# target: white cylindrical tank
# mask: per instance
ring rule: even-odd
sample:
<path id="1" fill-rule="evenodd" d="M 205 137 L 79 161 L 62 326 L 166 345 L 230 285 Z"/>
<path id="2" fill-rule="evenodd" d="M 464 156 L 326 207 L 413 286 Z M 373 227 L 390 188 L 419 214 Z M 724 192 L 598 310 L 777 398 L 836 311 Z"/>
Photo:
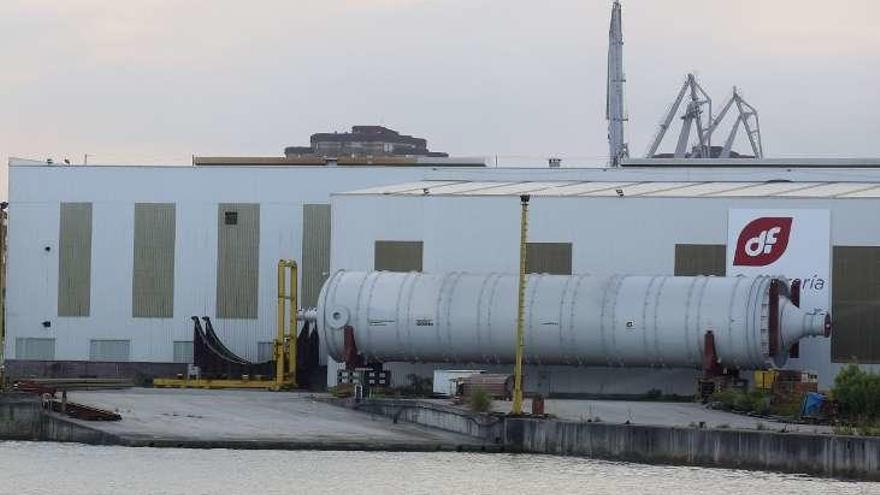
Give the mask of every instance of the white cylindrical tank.
<path id="1" fill-rule="evenodd" d="M 805 313 L 788 300 L 788 284 L 774 277 L 560 276 L 535 274 L 527 277 L 525 318 L 526 358 L 528 363 L 569 365 L 702 367 L 706 333 L 712 332 L 716 357 L 723 367 L 750 369 L 784 364 L 788 348 L 803 336 L 827 334 L 830 322 L 826 313 Z M 321 337 L 334 360 L 346 359 L 345 328 L 351 333 L 358 352 L 369 361 L 401 362 L 510 363 L 514 358 L 517 278 L 516 274 L 472 274 L 459 272 L 436 274 L 338 271 L 323 285 L 315 317 Z"/>

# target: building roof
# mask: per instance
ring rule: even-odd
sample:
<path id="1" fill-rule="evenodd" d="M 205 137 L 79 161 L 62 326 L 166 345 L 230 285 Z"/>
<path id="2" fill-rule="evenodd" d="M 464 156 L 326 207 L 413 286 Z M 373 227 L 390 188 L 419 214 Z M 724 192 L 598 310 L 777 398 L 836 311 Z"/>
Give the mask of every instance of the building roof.
<path id="1" fill-rule="evenodd" d="M 825 199 L 842 198 L 880 198 L 880 182 L 817 182 L 761 181 L 736 182 L 722 181 L 527 181 L 520 182 L 502 181 L 439 181 L 423 181 L 364 189 L 343 193 L 345 195 L 439 196 L 518 196 L 524 194 L 549 197 L 616 197 L 622 195 L 626 197 L 664 197 L 668 198 L 713 197 L 763 198 L 821 198 Z"/>
<path id="2" fill-rule="evenodd" d="M 194 166 L 327 166 L 331 165 L 350 166 L 394 166 L 479 167 L 485 167 L 485 159 L 481 157 L 458 157 L 408 156 L 388 156 L 341 156 L 337 158 L 327 158 L 316 156 L 262 157 L 212 157 L 194 156 L 192 160 Z"/>

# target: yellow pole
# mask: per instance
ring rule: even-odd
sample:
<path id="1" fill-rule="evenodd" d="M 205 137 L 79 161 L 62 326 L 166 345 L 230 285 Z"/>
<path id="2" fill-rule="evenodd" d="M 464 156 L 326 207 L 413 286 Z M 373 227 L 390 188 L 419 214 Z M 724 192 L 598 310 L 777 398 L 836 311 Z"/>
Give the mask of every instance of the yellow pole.
<path id="1" fill-rule="evenodd" d="M 523 391 L 522 383 L 523 379 L 524 332 L 524 313 L 526 282 L 526 266 L 527 248 L 529 195 L 521 195 L 521 202 L 520 263 L 519 270 L 517 316 L 516 327 L 516 345 L 514 374 L 513 415 L 522 415 Z"/>
<path id="2" fill-rule="evenodd" d="M 289 356 L 289 363 L 290 383 L 292 387 L 297 387 L 297 378 L 296 374 L 297 366 L 297 340 L 298 336 L 297 327 L 298 295 L 298 267 L 296 262 L 292 260 L 289 262 L 291 283 L 290 298 L 289 329 L 290 335 L 288 352 Z"/>
<path id="3" fill-rule="evenodd" d="M 285 320 L 285 277 L 285 264 L 283 260 L 278 261 L 277 276 L 277 286 L 278 290 L 277 299 L 277 333 L 274 345 L 274 355 L 276 367 L 275 378 L 276 388 L 280 388 L 284 381 L 284 376 L 285 360 L 284 356 Z"/>

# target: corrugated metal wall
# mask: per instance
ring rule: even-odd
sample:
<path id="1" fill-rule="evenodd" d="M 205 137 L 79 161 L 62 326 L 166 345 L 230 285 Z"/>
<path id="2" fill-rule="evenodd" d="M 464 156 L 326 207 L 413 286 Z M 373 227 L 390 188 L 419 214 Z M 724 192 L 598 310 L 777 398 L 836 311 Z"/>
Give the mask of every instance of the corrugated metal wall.
<path id="1" fill-rule="evenodd" d="M 130 360 L 130 340 L 100 339 L 90 340 L 90 360 L 95 361 L 125 362 Z"/>
<path id="2" fill-rule="evenodd" d="M 725 276 L 726 272 L 726 245 L 693 244 L 676 244 L 675 249 L 674 272 L 674 276 L 697 276 L 701 275 L 708 276 Z"/>
<path id="3" fill-rule="evenodd" d="M 173 318 L 176 217 L 176 206 L 171 203 L 136 203 L 135 207 L 134 230 L 132 317 L 149 318 Z"/>
<path id="4" fill-rule="evenodd" d="M 862 363 L 880 363 L 880 295 L 880 247 L 857 246 L 834 246 L 833 251 L 832 314 L 834 325 L 831 342 L 832 361 L 843 363 L 855 361 Z"/>
<path id="5" fill-rule="evenodd" d="M 58 296 L 58 317 L 85 317 L 90 315 L 92 229 L 92 203 L 60 203 L 60 210 Z"/>
<path id="6" fill-rule="evenodd" d="M 173 341 L 173 361 L 176 363 L 192 363 L 194 350 L 193 343 L 192 341 Z"/>
<path id="7" fill-rule="evenodd" d="M 376 240 L 374 248 L 374 269 L 378 271 L 407 272 L 421 272 L 423 265 L 423 245 L 422 241 L 384 241 Z"/>
<path id="8" fill-rule="evenodd" d="M 526 268 L 526 273 L 543 273 L 555 275 L 572 275 L 572 243 L 527 243 Z"/>
<path id="9" fill-rule="evenodd" d="M 217 318 L 238 319 L 256 319 L 258 314 L 259 243 L 260 239 L 260 205 L 255 203 L 227 203 L 218 205 L 218 244 L 216 301 L 217 309 Z"/>
<path id="10" fill-rule="evenodd" d="M 330 204 L 303 204 L 303 211 L 302 263 L 301 270 L 302 274 L 301 307 L 316 307 L 321 288 L 330 272 L 331 215 Z"/>
<path id="11" fill-rule="evenodd" d="M 17 359 L 40 360 L 54 360 L 55 354 L 55 338 L 16 338 L 15 343 L 15 354 Z"/>

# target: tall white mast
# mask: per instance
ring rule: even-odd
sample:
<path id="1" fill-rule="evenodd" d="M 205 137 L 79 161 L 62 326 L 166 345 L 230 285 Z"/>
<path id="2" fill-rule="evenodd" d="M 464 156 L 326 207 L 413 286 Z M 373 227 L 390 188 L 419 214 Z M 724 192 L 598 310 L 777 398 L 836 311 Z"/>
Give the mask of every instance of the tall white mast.
<path id="1" fill-rule="evenodd" d="M 624 109 L 624 88 L 625 78 L 623 70 L 623 41 L 621 5 L 619 0 L 614 0 L 609 35 L 609 43 L 607 81 L 606 119 L 608 123 L 608 135 L 610 155 L 610 165 L 614 167 L 619 166 L 621 160 L 629 157 L 628 145 L 625 140 L 624 124 L 627 119 Z"/>

